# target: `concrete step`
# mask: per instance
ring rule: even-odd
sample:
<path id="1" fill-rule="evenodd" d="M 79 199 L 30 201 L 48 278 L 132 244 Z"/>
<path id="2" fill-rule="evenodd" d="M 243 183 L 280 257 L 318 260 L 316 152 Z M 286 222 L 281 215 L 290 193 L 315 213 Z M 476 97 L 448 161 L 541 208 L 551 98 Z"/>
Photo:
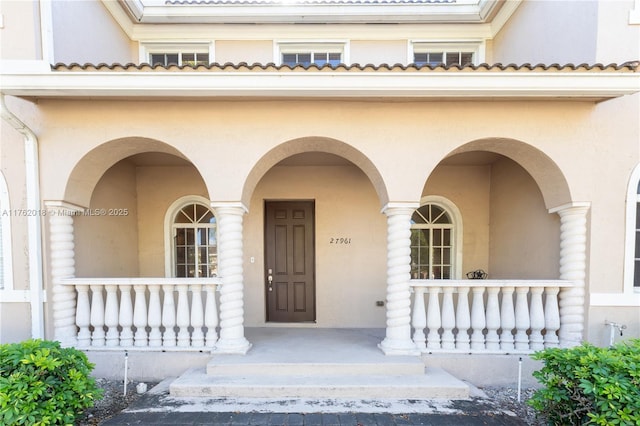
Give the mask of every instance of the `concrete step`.
<path id="1" fill-rule="evenodd" d="M 366 398 L 401 399 L 468 399 L 470 387 L 441 369 L 428 367 L 423 375 L 390 375 L 382 371 L 377 374 L 339 375 L 207 375 L 205 368 L 192 368 L 170 384 L 170 393 L 172 397 L 193 397 L 274 398 Z"/>
<path id="2" fill-rule="evenodd" d="M 206 374 L 214 376 L 288 376 L 292 375 L 309 376 L 371 375 L 423 375 L 425 366 L 419 357 L 385 357 L 381 355 L 379 359 L 374 362 L 350 362 L 346 361 L 338 362 L 317 360 L 313 361 L 264 361 L 255 358 L 243 356 L 224 355 L 216 356 L 207 363 Z"/>

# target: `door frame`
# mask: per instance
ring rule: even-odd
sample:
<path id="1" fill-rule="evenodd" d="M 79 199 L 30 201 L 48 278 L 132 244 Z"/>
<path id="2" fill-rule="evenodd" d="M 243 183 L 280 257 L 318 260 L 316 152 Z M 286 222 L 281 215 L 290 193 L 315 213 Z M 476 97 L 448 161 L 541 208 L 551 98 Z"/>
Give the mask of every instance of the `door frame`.
<path id="1" fill-rule="evenodd" d="M 264 289 L 265 322 L 272 324 L 287 324 L 285 323 L 295 324 L 316 323 L 317 317 L 316 264 L 316 255 L 317 251 L 316 244 L 316 203 L 315 199 L 264 199 L 263 229 L 264 251 L 263 277 Z M 278 203 L 305 203 L 310 206 L 311 214 L 311 247 L 313 251 L 313 255 L 311 259 L 311 265 L 312 271 L 311 275 L 313 283 L 313 301 L 312 306 L 313 312 L 312 319 L 301 321 L 293 321 L 287 322 L 269 320 L 269 292 L 268 273 L 269 265 L 267 227 L 267 205 Z"/>

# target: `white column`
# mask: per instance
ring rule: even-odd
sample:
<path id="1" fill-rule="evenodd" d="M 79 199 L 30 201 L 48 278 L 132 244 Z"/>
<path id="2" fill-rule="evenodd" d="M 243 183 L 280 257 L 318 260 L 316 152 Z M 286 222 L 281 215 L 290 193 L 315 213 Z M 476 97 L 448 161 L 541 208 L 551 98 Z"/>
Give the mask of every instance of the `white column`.
<path id="1" fill-rule="evenodd" d="M 530 304 L 530 349 L 536 351 L 544 349 L 542 331 L 545 326 L 544 312 L 543 305 L 542 295 L 544 291 L 544 287 L 531 287 Z"/>
<path id="2" fill-rule="evenodd" d="M 89 293 L 89 286 L 83 285 L 76 286 L 77 294 L 76 323 L 78 327 L 77 343 L 78 347 L 87 347 L 91 346 L 91 335 L 90 326 L 91 324 L 90 319 L 91 313 Z"/>
<path id="3" fill-rule="evenodd" d="M 551 209 L 549 213 L 558 213 L 561 219 L 560 250 L 560 279 L 572 281 L 573 285 L 560 291 L 560 300 L 559 304 L 561 324 L 559 334 L 561 347 L 569 347 L 578 345 L 582 342 L 585 316 L 585 288 L 586 266 L 587 230 L 587 215 L 590 207 L 590 203 L 574 203 Z"/>
<path id="4" fill-rule="evenodd" d="M 558 301 L 559 287 L 547 287 L 545 291 L 545 306 L 544 310 L 545 318 L 545 325 L 544 346 L 547 347 L 558 347 L 559 341 L 557 334 L 556 334 L 560 327 L 560 323 Z"/>
<path id="5" fill-rule="evenodd" d="M 502 331 L 500 335 L 500 349 L 506 352 L 510 352 L 514 350 L 514 339 L 513 330 L 515 327 L 515 317 L 513 299 L 514 287 L 502 287 L 502 297 L 500 313 L 500 319 Z"/>
<path id="6" fill-rule="evenodd" d="M 453 299 L 454 287 L 443 287 L 442 325 L 443 330 L 442 337 L 442 349 L 455 349 L 455 337 L 453 333 L 456 324 L 455 319 L 455 312 Z"/>
<path id="7" fill-rule="evenodd" d="M 218 316 L 215 292 L 216 290 L 216 285 L 206 285 L 205 288 L 206 292 L 206 296 L 204 320 L 205 326 L 207 329 L 205 340 L 205 346 L 208 347 L 213 348 L 218 339 L 217 331 L 218 321 Z"/>
<path id="8" fill-rule="evenodd" d="M 149 298 L 148 319 L 147 323 L 150 328 L 149 337 L 149 346 L 154 347 L 162 346 L 162 334 L 160 328 L 162 324 L 161 319 L 161 310 L 160 293 L 161 285 L 148 285 L 149 293 Z"/>
<path id="9" fill-rule="evenodd" d="M 192 295 L 190 318 L 190 322 L 193 329 L 192 333 L 191 342 L 192 346 L 197 347 L 203 347 L 204 345 L 205 338 L 203 330 L 204 322 L 204 314 L 202 296 L 202 285 L 191 285 L 190 288 Z"/>
<path id="10" fill-rule="evenodd" d="M 529 339 L 527 332 L 530 326 L 530 317 L 527 297 L 529 290 L 527 287 L 516 287 L 516 294 L 515 317 L 516 334 L 515 335 L 515 350 L 529 350 Z"/>
<path id="11" fill-rule="evenodd" d="M 418 205 L 417 203 L 390 203 L 382 210 L 387 216 L 387 287 L 386 310 L 386 337 L 379 345 L 380 349 L 387 355 L 418 355 L 420 352 L 411 339 L 411 300 L 409 283 L 410 279 L 410 257 L 411 217 Z"/>
<path id="12" fill-rule="evenodd" d="M 148 336 L 146 328 L 148 319 L 146 296 L 146 285 L 134 285 L 135 297 L 133 319 L 133 323 L 136 328 L 136 331 L 134 335 L 134 346 L 148 346 Z"/>
<path id="13" fill-rule="evenodd" d="M 441 349 L 441 343 L 439 331 L 441 325 L 441 318 L 439 298 L 440 288 L 435 286 L 428 289 L 429 295 L 429 300 L 427 310 L 427 326 L 428 330 L 427 341 L 427 349 Z"/>
<path id="14" fill-rule="evenodd" d="M 412 325 L 414 329 L 413 341 L 418 349 L 422 352 L 426 352 L 426 338 L 424 332 L 427 322 L 424 300 L 425 288 L 423 287 L 414 287 L 414 300 L 412 316 Z"/>
<path id="15" fill-rule="evenodd" d="M 105 324 L 107 328 L 106 341 L 106 346 L 114 347 L 119 345 L 118 316 L 119 312 L 117 291 L 118 287 L 117 285 L 105 285 L 106 294 L 105 317 Z"/>
<path id="16" fill-rule="evenodd" d="M 469 297 L 469 287 L 458 287 L 458 296 L 456 310 L 456 327 L 458 330 L 456 336 L 456 349 L 465 350 L 470 350 L 470 339 L 468 331 L 471 326 L 470 312 L 468 299 Z"/>
<path id="17" fill-rule="evenodd" d="M 486 338 L 486 349 L 491 350 L 499 350 L 500 346 L 500 339 L 497 331 L 500 327 L 500 318 L 499 299 L 498 295 L 500 291 L 500 287 L 488 287 L 487 290 L 486 324 L 487 331 Z"/>
<path id="18" fill-rule="evenodd" d="M 176 347 L 176 333 L 174 329 L 176 325 L 176 311 L 174 297 L 174 285 L 163 285 L 163 291 L 164 295 L 162 313 L 162 325 L 164 328 L 162 339 L 162 345 L 166 347 Z"/>
<path id="19" fill-rule="evenodd" d="M 131 294 L 131 285 L 121 285 L 120 288 L 121 295 L 119 317 L 119 323 L 122 328 L 120 335 L 120 345 L 124 347 L 134 346 L 134 337 L 132 328 L 133 324 L 133 304 Z"/>
<path id="20" fill-rule="evenodd" d="M 234 202 L 212 202 L 218 225 L 218 268 L 222 281 L 220 292 L 220 337 L 216 344 L 214 351 L 218 353 L 227 353 L 246 354 L 251 345 L 244 336 L 243 263 L 243 219 L 246 209 L 242 203 Z"/>
<path id="21" fill-rule="evenodd" d="M 484 302 L 484 295 L 485 287 L 478 286 L 472 288 L 472 297 L 471 320 L 472 335 L 471 336 L 471 350 L 485 350 L 485 338 L 483 332 L 486 325 Z"/>
<path id="22" fill-rule="evenodd" d="M 92 336 L 92 341 L 91 345 L 97 347 L 105 346 L 105 337 L 104 324 L 105 310 L 103 294 L 103 285 L 90 285 L 92 297 L 91 306 L 91 312 L 90 316 L 93 329 Z"/>
<path id="23" fill-rule="evenodd" d="M 61 279 L 75 277 L 75 264 L 73 215 L 77 214 L 82 211 L 80 207 L 59 201 L 45 202 L 49 219 L 49 230 L 51 269 L 53 288 L 53 314 L 54 338 L 64 346 L 75 346 L 77 342 L 76 311 L 76 289 L 72 286 L 65 286 L 61 284 Z"/>

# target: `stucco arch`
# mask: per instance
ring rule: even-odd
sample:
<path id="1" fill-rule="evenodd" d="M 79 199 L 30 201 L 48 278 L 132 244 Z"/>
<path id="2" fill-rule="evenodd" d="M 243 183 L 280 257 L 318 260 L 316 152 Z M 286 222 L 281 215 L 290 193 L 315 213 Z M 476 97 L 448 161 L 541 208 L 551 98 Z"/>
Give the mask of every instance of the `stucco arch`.
<path id="1" fill-rule="evenodd" d="M 506 138 L 485 138 L 469 142 L 450 152 L 447 157 L 467 152 L 478 151 L 483 151 L 497 153 L 509 158 L 517 163 L 529 173 L 537 184 L 542 194 L 546 208 L 550 209 L 568 203 L 572 201 L 570 189 L 566 179 L 558 165 L 545 153 L 533 146 L 518 140 Z"/>
<path id="2" fill-rule="evenodd" d="M 248 175 L 244 185 L 241 200 L 245 206 L 249 206 L 251 197 L 260 179 L 275 165 L 282 160 L 294 155 L 309 152 L 322 152 L 337 155 L 351 162 L 363 171 L 369 179 L 374 187 L 382 207 L 389 201 L 386 186 L 381 174 L 370 159 L 360 151 L 345 143 L 328 137 L 302 137 L 285 142 L 273 148 L 262 156 L 256 163 Z"/>
<path id="3" fill-rule="evenodd" d="M 79 160 L 71 172 L 64 191 L 64 200 L 77 205 L 85 207 L 89 206 L 92 194 L 96 185 L 105 172 L 117 162 L 137 154 L 148 153 L 163 153 L 172 155 L 193 163 L 183 154 L 174 147 L 158 140 L 141 137 L 128 137 L 112 140 L 104 143 L 91 150 Z"/>

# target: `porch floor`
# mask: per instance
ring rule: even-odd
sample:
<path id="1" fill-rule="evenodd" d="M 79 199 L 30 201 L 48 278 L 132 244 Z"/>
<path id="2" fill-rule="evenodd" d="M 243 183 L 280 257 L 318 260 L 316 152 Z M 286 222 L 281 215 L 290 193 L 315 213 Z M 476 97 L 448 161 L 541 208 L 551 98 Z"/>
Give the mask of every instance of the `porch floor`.
<path id="1" fill-rule="evenodd" d="M 266 397 L 317 398 L 337 397 L 346 398 L 468 398 L 469 386 L 442 370 L 435 368 L 427 369 L 419 356 L 385 356 L 377 346 L 384 337 L 384 329 L 334 329 L 266 327 L 262 328 L 246 328 L 245 335 L 253 346 L 246 355 L 214 354 L 206 368 L 190 369 L 170 385 L 171 395 L 177 397 L 239 397 L 262 398 Z"/>

